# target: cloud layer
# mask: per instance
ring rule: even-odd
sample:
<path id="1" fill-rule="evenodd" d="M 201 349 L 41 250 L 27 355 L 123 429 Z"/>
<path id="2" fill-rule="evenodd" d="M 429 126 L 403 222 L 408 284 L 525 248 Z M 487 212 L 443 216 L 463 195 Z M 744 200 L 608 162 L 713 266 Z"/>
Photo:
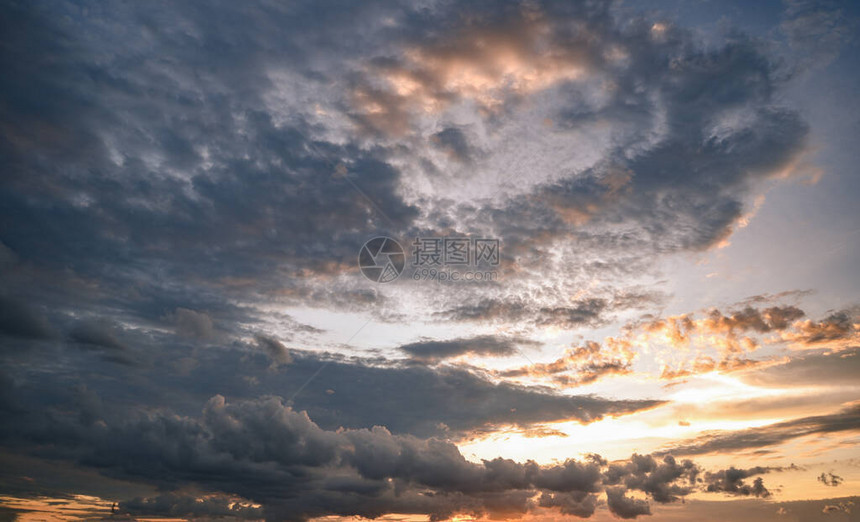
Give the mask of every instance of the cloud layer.
<path id="1" fill-rule="evenodd" d="M 135 516 L 303 520 L 326 515 L 377 517 L 389 513 L 426 515 L 435 520 L 461 514 L 506 518 L 526 514 L 589 517 L 601 511 L 630 520 L 699 492 L 769 499 L 762 475 L 781 471 L 775 466 L 708 468 L 671 456 L 722 455 L 768 449 L 811 435 L 850 434 L 860 429 L 855 403 L 742 430 L 703 433 L 668 443 L 661 452 L 610 462 L 571 439 L 572 448 L 553 463 L 495 458 L 468 460 L 455 444 L 499 431 L 562 436 L 553 424 L 583 427 L 672 407 L 668 388 L 713 373 L 753 387 L 855 385 L 860 315 L 850 304 L 814 312 L 790 293 L 671 314 L 663 261 L 720 250 L 753 218 L 768 187 L 799 176 L 811 145 L 810 127 L 783 95 L 791 80 L 814 60 L 834 60 L 851 27 L 841 10 L 790 1 L 780 21 L 782 43 L 802 49 L 793 63 L 777 59 L 773 41 L 731 30 L 708 38 L 676 21 L 626 10 L 616 2 L 293 2 L 286 4 L 220 2 L 108 5 L 39 0 L 0 5 L 0 404 L 2 449 L 159 489 L 155 495 L 126 495 L 120 509 Z M 355 263 L 362 244 L 378 235 L 395 238 L 409 251 L 415 237 L 498 238 L 501 260 L 489 281 L 417 281 L 411 265 L 397 280 L 381 285 L 363 278 Z M 822 485 L 839 486 L 841 474 L 819 475 Z M 616 378 L 636 386 L 598 388 Z"/>

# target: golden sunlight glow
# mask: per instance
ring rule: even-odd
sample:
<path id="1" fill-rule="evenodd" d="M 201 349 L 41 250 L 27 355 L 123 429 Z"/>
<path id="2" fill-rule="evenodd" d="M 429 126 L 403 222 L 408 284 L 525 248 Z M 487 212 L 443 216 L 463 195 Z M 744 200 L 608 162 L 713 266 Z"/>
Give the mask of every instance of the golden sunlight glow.
<path id="1" fill-rule="evenodd" d="M 626 458 L 632 453 L 649 453 L 662 449 L 667 442 L 692 438 L 704 432 L 719 430 L 736 430 L 753 428 L 785 420 L 778 417 L 736 420 L 721 418 L 697 419 L 695 423 L 683 423 L 669 411 L 659 409 L 616 418 L 611 417 L 588 424 L 569 422 L 548 424 L 544 427 L 559 434 L 536 438 L 521 432 L 497 432 L 459 444 L 462 453 L 473 460 L 489 459 L 500 456 L 517 460 L 532 459 L 540 463 L 552 463 L 560 458 L 581 457 L 588 453 L 597 453 L 611 460 Z"/>
<path id="2" fill-rule="evenodd" d="M 807 391 L 798 388 L 786 389 L 766 388 L 753 386 L 745 383 L 733 376 L 713 372 L 706 374 L 700 375 L 696 387 L 687 387 L 672 394 L 666 398 L 679 403 L 706 404 L 712 402 L 763 397 L 784 396 L 788 393 L 802 395 Z"/>
<path id="3" fill-rule="evenodd" d="M 790 406 L 782 408 L 763 408 L 758 415 L 740 416 L 724 409 L 739 402 L 761 399 L 799 397 L 817 392 L 813 389 L 799 388 L 784 389 L 760 387 L 747 384 L 732 376 L 714 372 L 697 376 L 660 398 L 671 401 L 669 405 L 616 418 L 610 417 L 587 424 L 572 421 L 542 425 L 541 436 L 535 437 L 535 431 L 510 429 L 479 436 L 459 444 L 463 454 L 472 459 L 477 460 L 502 456 L 516 460 L 533 459 L 541 463 L 553 462 L 562 455 L 566 458 L 589 453 L 598 453 L 611 460 L 625 458 L 632 453 L 650 453 L 664 448 L 667 443 L 689 440 L 706 432 L 740 430 L 759 427 L 784 421 L 807 412 L 808 406 L 799 403 L 793 410 Z"/>
<path id="4" fill-rule="evenodd" d="M 45 521 L 60 521 L 72 518 L 91 518 L 95 516 L 109 515 L 112 502 L 94 496 L 82 495 L 73 495 L 69 497 L 56 498 L 43 496 L 32 498 L 20 498 L 9 496 L 0 496 L 0 506 L 8 509 L 21 510 L 17 515 L 16 520 L 28 522 Z"/>

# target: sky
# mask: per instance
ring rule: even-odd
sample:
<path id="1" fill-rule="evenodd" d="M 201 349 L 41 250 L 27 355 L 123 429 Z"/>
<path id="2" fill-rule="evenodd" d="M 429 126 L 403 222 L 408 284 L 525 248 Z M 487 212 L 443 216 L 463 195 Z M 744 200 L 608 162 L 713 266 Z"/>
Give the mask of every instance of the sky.
<path id="1" fill-rule="evenodd" d="M 569 520 L 860 521 L 860 189 L 859 164 L 860 4 L 847 1 L 417 1 L 93 2 L 5 0 L 0 9 L 0 520 L 539 521 Z"/>

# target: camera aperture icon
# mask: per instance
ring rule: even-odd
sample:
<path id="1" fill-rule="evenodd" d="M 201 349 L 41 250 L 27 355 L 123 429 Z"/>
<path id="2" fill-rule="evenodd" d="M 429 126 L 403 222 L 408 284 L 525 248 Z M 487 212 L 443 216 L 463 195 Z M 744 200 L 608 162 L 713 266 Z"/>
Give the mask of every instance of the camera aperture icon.
<path id="1" fill-rule="evenodd" d="M 358 259 L 360 269 L 364 276 L 372 281 L 380 283 L 386 283 L 397 279 L 404 269 L 405 265 L 405 253 L 399 243 L 393 239 L 382 236 L 367 241 L 361 248 Z"/>

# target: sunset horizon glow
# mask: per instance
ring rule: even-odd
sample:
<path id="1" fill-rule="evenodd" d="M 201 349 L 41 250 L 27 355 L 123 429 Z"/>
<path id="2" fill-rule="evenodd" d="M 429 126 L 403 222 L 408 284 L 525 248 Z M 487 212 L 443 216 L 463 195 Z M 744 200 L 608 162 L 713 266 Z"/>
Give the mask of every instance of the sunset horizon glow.
<path id="1" fill-rule="evenodd" d="M 860 521 L 860 111 L 860 4 L 844 0 L 711 0 L 465 1 L 459 0 L 98 2 L 86 0 L 0 0 L 0 521 L 494 521 L 591 520 L 811 522 Z"/>

